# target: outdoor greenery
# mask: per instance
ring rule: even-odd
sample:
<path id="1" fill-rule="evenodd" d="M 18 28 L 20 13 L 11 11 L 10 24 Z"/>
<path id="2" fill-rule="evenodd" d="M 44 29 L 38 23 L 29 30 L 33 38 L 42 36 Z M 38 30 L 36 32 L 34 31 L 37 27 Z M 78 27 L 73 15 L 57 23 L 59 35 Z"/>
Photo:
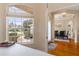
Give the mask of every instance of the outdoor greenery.
<path id="1" fill-rule="evenodd" d="M 32 21 L 25 21 L 23 22 L 24 32 L 25 38 L 28 38 L 26 39 L 30 38 L 31 35 L 30 30 L 30 26 L 32 23 Z"/>
<path id="2" fill-rule="evenodd" d="M 30 30 L 32 23 L 32 21 L 25 21 L 24 20 L 22 29 L 16 28 L 14 28 L 10 27 L 9 30 L 9 36 L 16 36 L 22 33 L 24 33 L 24 37 L 25 36 L 24 38 L 27 38 L 27 39 L 31 37 L 32 39 L 33 35 L 29 32 L 31 32 L 31 28 Z"/>

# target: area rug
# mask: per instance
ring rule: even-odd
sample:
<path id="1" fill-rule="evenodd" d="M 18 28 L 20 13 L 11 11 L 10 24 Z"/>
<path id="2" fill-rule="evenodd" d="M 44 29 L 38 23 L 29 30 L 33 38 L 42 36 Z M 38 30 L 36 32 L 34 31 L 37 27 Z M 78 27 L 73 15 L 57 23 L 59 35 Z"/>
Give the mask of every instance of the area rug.
<path id="1" fill-rule="evenodd" d="M 54 50 L 57 46 L 57 44 L 55 43 L 51 43 L 49 44 L 48 45 L 48 50 Z"/>

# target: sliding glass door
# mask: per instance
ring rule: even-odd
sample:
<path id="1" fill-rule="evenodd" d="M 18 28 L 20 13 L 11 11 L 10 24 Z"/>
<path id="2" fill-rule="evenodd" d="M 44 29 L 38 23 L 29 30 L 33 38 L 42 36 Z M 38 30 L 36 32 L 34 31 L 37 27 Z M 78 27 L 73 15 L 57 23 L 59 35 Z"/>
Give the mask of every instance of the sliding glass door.
<path id="1" fill-rule="evenodd" d="M 28 42 L 26 43 L 32 42 L 33 38 L 33 18 L 28 18 L 14 17 L 7 17 L 8 24 L 8 28 L 9 40 L 12 41 L 19 42 L 20 43 L 24 42 L 22 43 L 26 42 L 24 43 Z"/>

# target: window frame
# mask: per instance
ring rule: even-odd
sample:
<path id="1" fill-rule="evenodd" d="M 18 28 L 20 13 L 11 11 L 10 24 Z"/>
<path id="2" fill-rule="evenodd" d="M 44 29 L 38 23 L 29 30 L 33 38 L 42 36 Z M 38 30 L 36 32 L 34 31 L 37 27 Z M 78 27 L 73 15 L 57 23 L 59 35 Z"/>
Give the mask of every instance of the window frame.
<path id="1" fill-rule="evenodd" d="M 33 23 L 33 39 L 31 40 L 31 42 L 16 42 L 21 44 L 33 44 L 34 43 L 34 18 L 32 18 L 32 21 L 33 21 L 32 23 Z M 21 17 L 15 17 L 15 16 L 6 16 L 6 21 L 7 21 L 7 24 L 6 25 L 9 25 L 9 20 L 7 19 L 7 17 L 15 17 L 15 18 L 26 18 L 21 16 Z M 7 34 L 8 34 L 8 40 L 9 40 L 9 26 L 8 26 L 8 29 L 6 29 L 8 32 Z M 16 32 L 16 25 L 14 30 Z M 17 36 L 11 36 L 11 37 L 17 37 Z M 15 21 L 15 22 L 17 22 Z M 26 17 L 27 18 L 27 17 Z M 16 19 L 15 19 L 16 20 Z M 22 28 L 21 28 L 22 29 Z"/>

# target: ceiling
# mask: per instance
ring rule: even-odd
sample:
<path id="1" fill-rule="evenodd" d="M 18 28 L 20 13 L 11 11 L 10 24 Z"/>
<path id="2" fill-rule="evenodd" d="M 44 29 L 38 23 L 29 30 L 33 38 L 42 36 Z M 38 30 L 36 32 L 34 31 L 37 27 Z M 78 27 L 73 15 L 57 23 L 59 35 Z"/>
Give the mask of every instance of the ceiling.
<path id="1" fill-rule="evenodd" d="M 48 12 L 60 12 L 66 10 L 70 10 L 79 11 L 79 4 L 77 3 L 47 3 L 49 4 L 44 3 L 48 6 Z M 33 6 L 38 4 L 32 3 L 25 3 L 23 4 L 14 4 L 12 5 L 17 5 L 17 7 L 22 8 L 25 10 L 27 10 L 32 13 L 32 9 L 31 8 L 35 7 Z M 28 7 L 30 8 L 24 8 L 24 6 Z M 42 4 L 43 3 L 41 3 L 41 4 Z M 10 5 L 11 5 L 11 4 L 10 3 Z M 19 5 L 20 5 L 20 6 L 19 7 Z M 38 5 L 39 3 L 40 4 L 39 2 Z"/>
<path id="2" fill-rule="evenodd" d="M 79 4 L 75 3 L 50 3 L 49 2 L 48 7 L 49 12 L 59 12 L 65 10 L 70 10 L 79 11 Z"/>

